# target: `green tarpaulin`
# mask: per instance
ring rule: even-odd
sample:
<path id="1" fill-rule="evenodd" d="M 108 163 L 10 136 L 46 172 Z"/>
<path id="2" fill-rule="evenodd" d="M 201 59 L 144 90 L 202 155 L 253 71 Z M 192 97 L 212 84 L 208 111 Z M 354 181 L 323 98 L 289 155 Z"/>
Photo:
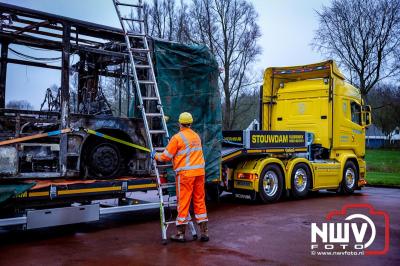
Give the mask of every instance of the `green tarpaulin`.
<path id="1" fill-rule="evenodd" d="M 202 138 L 203 149 L 206 162 L 206 180 L 210 181 L 219 177 L 220 173 L 220 164 L 222 132 L 221 123 L 221 100 L 218 88 L 218 64 L 206 46 L 191 45 L 187 45 L 155 40 L 154 45 L 155 64 L 157 80 L 165 115 L 169 117 L 167 124 L 171 136 L 179 131 L 178 122 L 179 114 L 183 112 L 190 112 L 194 118 L 193 128 Z"/>
<path id="2" fill-rule="evenodd" d="M 0 203 L 1 203 L 12 197 L 13 197 L 26 191 L 33 187 L 36 184 L 34 183 L 16 183 L 12 184 L 0 184 Z"/>

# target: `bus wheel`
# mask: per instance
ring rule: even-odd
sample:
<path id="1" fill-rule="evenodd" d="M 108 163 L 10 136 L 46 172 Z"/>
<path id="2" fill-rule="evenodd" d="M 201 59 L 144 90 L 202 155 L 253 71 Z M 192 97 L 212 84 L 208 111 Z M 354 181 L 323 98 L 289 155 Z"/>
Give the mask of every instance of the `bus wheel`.
<path id="1" fill-rule="evenodd" d="M 116 176 L 120 170 L 122 158 L 121 157 L 120 152 L 117 146 L 110 143 L 104 142 L 92 148 L 87 159 L 87 165 L 89 168 L 89 173 L 96 178 L 108 178 Z"/>
<path id="2" fill-rule="evenodd" d="M 292 194 L 294 198 L 301 198 L 305 197 L 308 193 L 311 185 L 311 182 L 312 176 L 308 166 L 304 163 L 298 163 L 294 168 L 291 175 L 291 186 Z"/>
<path id="3" fill-rule="evenodd" d="M 265 167 L 261 173 L 259 180 L 259 197 L 263 203 L 270 203 L 275 202 L 279 200 L 282 194 L 283 188 L 283 174 L 279 166 L 275 164 L 270 164 Z"/>
<path id="4" fill-rule="evenodd" d="M 342 180 L 340 190 L 343 194 L 352 194 L 356 188 L 358 183 L 358 170 L 355 164 L 351 161 L 347 161 L 344 167 Z"/>

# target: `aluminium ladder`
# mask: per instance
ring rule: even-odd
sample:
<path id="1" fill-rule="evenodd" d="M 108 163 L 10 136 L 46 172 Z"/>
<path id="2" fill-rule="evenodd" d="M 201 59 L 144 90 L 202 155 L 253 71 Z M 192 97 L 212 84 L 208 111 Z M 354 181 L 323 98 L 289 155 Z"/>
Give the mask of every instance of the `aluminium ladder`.
<path id="1" fill-rule="evenodd" d="M 145 30 L 145 25 L 143 17 L 142 19 L 143 7 L 142 0 L 140 0 L 135 4 L 113 0 L 114 7 L 118 16 L 125 39 L 126 48 L 129 56 L 130 66 L 128 76 L 132 75 L 134 84 L 138 98 L 147 137 L 149 149 L 161 152 L 166 148 L 163 145 L 155 146 L 153 142 L 153 138 L 158 136 L 158 145 L 163 138 L 169 141 L 169 135 L 159 92 L 156 80 L 147 37 Z M 156 160 L 152 160 L 152 164 L 156 177 L 159 198 L 162 240 L 163 245 L 167 243 L 167 229 L 169 224 L 175 223 L 175 221 L 166 221 L 165 214 L 165 207 L 174 206 L 169 202 L 164 202 L 163 193 L 163 189 L 175 187 L 175 182 L 161 184 L 159 168 L 166 168 L 173 165 L 158 164 Z M 192 221 L 189 221 L 189 225 L 193 238 L 197 238 L 196 230 Z M 128 16 L 122 13 L 123 9 L 131 11 Z M 141 58 L 142 64 L 135 63 L 135 58 Z M 159 119 L 158 124 L 151 119 Z"/>

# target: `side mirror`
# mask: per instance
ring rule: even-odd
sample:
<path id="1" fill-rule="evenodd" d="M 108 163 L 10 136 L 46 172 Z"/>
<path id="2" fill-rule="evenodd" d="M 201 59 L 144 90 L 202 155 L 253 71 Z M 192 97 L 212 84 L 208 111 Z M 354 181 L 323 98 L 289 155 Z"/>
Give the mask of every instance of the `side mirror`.
<path id="1" fill-rule="evenodd" d="M 372 121 L 371 116 L 371 106 L 369 105 L 367 105 L 362 107 L 362 124 L 367 127 L 370 126 Z"/>

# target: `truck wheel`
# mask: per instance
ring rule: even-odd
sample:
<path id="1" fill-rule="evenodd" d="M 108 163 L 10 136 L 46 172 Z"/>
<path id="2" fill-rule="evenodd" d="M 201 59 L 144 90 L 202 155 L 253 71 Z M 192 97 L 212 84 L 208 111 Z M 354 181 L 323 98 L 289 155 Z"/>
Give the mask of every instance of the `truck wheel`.
<path id="1" fill-rule="evenodd" d="M 263 203 L 270 203 L 275 202 L 279 200 L 282 194 L 283 188 L 283 175 L 281 170 L 278 166 L 274 164 L 270 164 L 265 167 L 261 173 L 259 180 L 259 197 Z"/>
<path id="2" fill-rule="evenodd" d="M 356 188 L 358 183 L 358 170 L 354 162 L 350 161 L 347 161 L 344 167 L 343 174 L 342 183 L 341 181 L 340 191 L 344 194 L 352 194 Z"/>
<path id="3" fill-rule="evenodd" d="M 312 176 L 308 166 L 304 163 L 298 163 L 294 168 L 292 172 L 291 178 L 291 182 L 292 196 L 295 198 L 303 198 L 307 195 L 310 188 Z"/>
<path id="4" fill-rule="evenodd" d="M 116 176 L 120 171 L 122 159 L 118 147 L 111 143 L 103 142 L 94 147 L 89 153 L 86 159 L 86 165 L 88 169 L 89 174 L 95 178 L 108 178 Z"/>

